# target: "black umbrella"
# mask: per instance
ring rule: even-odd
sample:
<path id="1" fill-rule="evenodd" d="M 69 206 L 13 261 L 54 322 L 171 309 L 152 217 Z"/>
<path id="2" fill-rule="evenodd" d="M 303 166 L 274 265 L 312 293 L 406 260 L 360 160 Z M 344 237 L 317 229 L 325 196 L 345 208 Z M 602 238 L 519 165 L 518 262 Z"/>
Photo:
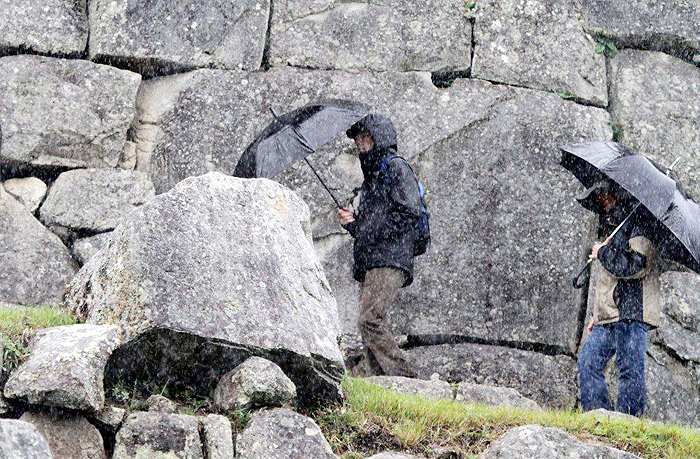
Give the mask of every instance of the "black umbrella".
<path id="1" fill-rule="evenodd" d="M 235 176 L 248 178 L 259 177 L 272 178 L 298 160 L 304 159 L 338 206 L 342 207 L 306 157 L 317 151 L 324 145 L 368 114 L 371 108 L 364 104 L 346 100 L 330 100 L 323 103 L 311 104 L 280 116 L 270 109 L 275 118 L 248 147 L 242 155 L 234 171 Z"/>
<path id="2" fill-rule="evenodd" d="M 584 186 L 589 187 L 605 179 L 611 180 L 639 202 L 630 215 L 640 206 L 644 206 L 663 226 L 655 241 L 662 258 L 682 264 L 700 274 L 700 206 L 678 189 L 676 183 L 669 175 L 678 160 L 664 172 L 662 168 L 647 158 L 615 142 L 596 142 L 570 144 L 560 147 L 562 152 L 561 165 L 572 172 Z M 579 288 L 583 285 L 577 281 L 590 265 L 590 261 L 574 279 L 574 286 Z M 616 228 L 611 237 L 628 221 L 629 217 Z"/>

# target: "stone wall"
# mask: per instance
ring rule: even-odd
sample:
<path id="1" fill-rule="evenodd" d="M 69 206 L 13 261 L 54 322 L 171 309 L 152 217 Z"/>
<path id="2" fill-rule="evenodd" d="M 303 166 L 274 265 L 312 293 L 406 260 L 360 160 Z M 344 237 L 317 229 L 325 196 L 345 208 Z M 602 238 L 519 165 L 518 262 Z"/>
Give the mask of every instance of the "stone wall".
<path id="1" fill-rule="evenodd" d="M 367 103 L 393 119 L 399 131 L 399 151 L 412 162 L 427 187 L 434 242 L 429 252 L 417 260 L 415 285 L 403 290 L 391 316 L 394 333 L 405 336 L 420 369 L 478 382 L 489 381 L 534 394 L 543 405 L 574 407 L 577 395 L 574 359 L 584 325 L 587 294 L 572 289 L 570 281 L 592 243 L 593 218 L 573 202 L 580 185 L 558 165 L 558 145 L 583 140 L 618 140 L 665 165 L 681 155 L 680 179 L 695 196 L 700 196 L 700 34 L 700 5 L 692 0 L 665 2 L 560 0 L 556 2 L 439 1 L 239 0 L 226 6 L 218 2 L 115 2 L 88 0 L 86 8 L 64 0 L 47 2 L 0 0 L 0 54 L 0 160 L 6 192 L 0 193 L 0 301 L 28 304 L 56 302 L 75 269 L 102 245 L 121 216 L 184 179 L 215 170 L 231 174 L 244 148 L 271 121 L 268 106 L 281 113 L 324 98 L 349 98 Z M 278 178 L 309 202 L 315 244 L 336 297 L 347 343 L 355 338 L 359 285 L 350 278 L 351 238 L 337 225 L 334 206 L 306 166 L 295 165 Z M 700 425 L 684 406 L 665 395 L 681 389 L 693 399 L 700 397 L 700 385 L 694 371 L 697 359 L 669 336 L 697 341 L 700 331 L 669 312 L 668 317 L 682 325 L 662 326 L 650 345 L 648 369 L 654 376 L 649 402 L 653 416 Z M 311 158 L 336 194 L 348 199 L 362 178 L 351 140 L 339 138 Z M 698 292 L 684 283 L 667 283 L 669 309 Z M 30 191 L 9 179 L 41 178 L 49 191 Z M 497 356 L 501 369 L 482 364 L 483 353 Z M 540 371 L 544 362 L 555 362 L 552 379 Z M 537 388 L 554 382 L 552 400 Z M 445 360 L 442 369 L 426 365 Z"/>

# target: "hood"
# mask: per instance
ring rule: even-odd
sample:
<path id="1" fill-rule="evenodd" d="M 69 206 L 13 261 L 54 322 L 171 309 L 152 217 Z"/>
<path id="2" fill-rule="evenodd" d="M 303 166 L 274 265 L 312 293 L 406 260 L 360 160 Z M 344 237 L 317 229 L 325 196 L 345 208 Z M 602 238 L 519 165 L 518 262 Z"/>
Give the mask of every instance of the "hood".
<path id="1" fill-rule="evenodd" d="M 357 122 L 346 131 L 347 137 L 354 139 L 359 133 L 367 133 L 373 138 L 376 150 L 385 150 L 391 148 L 396 149 L 397 143 L 397 132 L 390 118 L 384 115 L 378 114 L 370 114 Z"/>
<path id="2" fill-rule="evenodd" d="M 630 213 L 638 201 L 617 185 L 607 180 L 596 182 L 596 183 L 577 196 L 576 199 L 583 207 L 601 216 L 605 224 L 617 226 Z M 598 203 L 597 197 L 598 193 L 603 191 L 614 194 L 617 201 L 615 205 L 609 213 L 604 212 Z"/>

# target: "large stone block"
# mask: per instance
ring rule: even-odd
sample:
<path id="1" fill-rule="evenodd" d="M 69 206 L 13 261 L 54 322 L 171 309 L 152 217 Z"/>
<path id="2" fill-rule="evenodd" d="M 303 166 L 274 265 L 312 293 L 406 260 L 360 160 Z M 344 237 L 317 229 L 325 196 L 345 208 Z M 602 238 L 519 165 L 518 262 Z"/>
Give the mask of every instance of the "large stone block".
<path id="1" fill-rule="evenodd" d="M 117 434 L 113 457 L 115 459 L 148 458 L 159 458 L 204 459 L 203 447 L 200 435 L 200 423 L 197 417 L 186 415 L 157 413 L 149 412 L 137 412 L 128 416 L 122 427 Z"/>
<path id="2" fill-rule="evenodd" d="M 104 407 L 105 398 L 103 381 L 105 368 L 108 359 L 114 349 L 119 345 L 118 328 L 114 326 L 99 326 L 82 324 L 45 328 L 38 332 L 33 341 L 29 358 L 11 374 L 4 388 L 4 395 L 8 398 L 21 398 L 31 404 L 36 404 L 96 412 L 101 411 Z"/>
<path id="3" fill-rule="evenodd" d="M 51 452 L 54 458 L 69 459 L 105 459 L 106 455 L 102 435 L 88 420 L 79 414 L 71 413 L 54 414 L 46 412 L 28 411 L 21 416 L 20 420 L 33 424 L 45 438 L 49 444 Z"/>
<path id="4" fill-rule="evenodd" d="M 131 0 L 116 2 L 109 0 L 90 0 L 90 56 L 94 59 L 105 59 L 119 62 L 144 74 L 160 74 L 202 67 L 257 70 L 262 63 L 270 9 L 270 0 L 239 0 L 227 2 L 216 0 L 206 0 L 195 3 L 184 0 L 173 1 L 161 0 L 146 2 Z"/>
<path id="5" fill-rule="evenodd" d="M 45 226 L 57 226 L 94 233 L 113 230 L 125 215 L 155 196 L 154 186 L 147 174 L 137 171 L 94 169 L 82 169 L 63 172 L 53 184 L 40 210 L 40 217 Z"/>
<path id="6" fill-rule="evenodd" d="M 684 159 L 675 170 L 681 182 L 695 197 L 700 197 L 700 169 L 696 166 L 700 161 L 700 85 L 700 68 L 676 58 L 658 52 L 623 50 L 611 61 L 611 117 L 620 130 L 619 141 L 665 166 L 669 166 L 678 156 Z"/>
<path id="7" fill-rule="evenodd" d="M 276 362 L 294 382 L 302 402 L 315 402 L 338 398 L 344 368 L 337 340 L 339 328 L 336 305 L 311 242 L 308 206 L 296 195 L 277 183 L 264 179 L 238 179 L 219 173 L 210 174 L 185 180 L 168 193 L 158 196 L 129 214 L 113 232 L 109 242 L 78 273 L 67 290 L 65 304 L 88 323 L 111 323 L 121 326 L 125 344 L 115 353 L 110 370 L 127 372 L 126 377 L 157 383 L 191 383 L 204 389 L 253 354 Z"/>
<path id="8" fill-rule="evenodd" d="M 408 350 L 409 360 L 421 378 L 428 378 L 436 372 L 442 379 L 453 382 L 464 382 L 511 388 L 516 390 L 526 397 L 534 400 L 542 406 L 561 409 L 573 409 L 576 403 L 578 391 L 576 380 L 576 363 L 572 358 L 565 356 L 551 356 L 539 353 L 497 346 L 472 344 L 448 344 L 442 345 L 418 347 Z"/>
<path id="9" fill-rule="evenodd" d="M 4 188 L 0 184 L 0 265 L 2 274 L 0 278 L 0 301 L 30 305 L 60 302 L 65 288 L 77 270 L 77 266 L 72 259 L 68 250 L 57 236 L 48 231 L 25 207 L 5 192 Z"/>
<path id="10" fill-rule="evenodd" d="M 586 29 L 590 32 L 614 39 L 621 45 L 631 48 L 659 50 L 685 57 L 691 57 L 700 53 L 700 4 L 694 0 L 649 1 L 645 0 L 588 0 L 581 3 L 582 13 Z"/>
<path id="11" fill-rule="evenodd" d="M 611 139 L 608 114 L 601 109 L 582 106 L 550 94 L 528 90 L 512 89 L 481 115 L 481 119 L 446 140 L 423 152 L 416 162 L 419 174 L 428 191 L 427 199 L 431 217 L 432 245 L 427 254 L 417 258 L 414 285 L 401 291 L 397 305 L 390 314 L 393 329 L 397 335 L 455 335 L 494 341 L 537 343 L 553 346 L 560 352 L 574 352 L 578 343 L 579 313 L 581 306 L 581 292 L 572 288 L 571 279 L 578 270 L 588 249 L 588 226 L 594 216 L 574 201 L 581 184 L 559 164 L 559 146 L 580 139 Z"/>
<path id="12" fill-rule="evenodd" d="M 142 78 L 138 74 L 82 60 L 68 60 L 25 55 L 0 58 L 0 123 L 2 127 L 2 145 L 0 151 L 0 161 L 4 163 L 41 166 L 76 167 L 114 167 L 118 165 L 126 142 L 126 134 L 136 115 L 135 99 Z"/>
<path id="13" fill-rule="evenodd" d="M 18 459 L 54 459 L 48 443 L 33 424 L 23 421 L 4 419 L 0 419 L 0 457 Z"/>
<path id="14" fill-rule="evenodd" d="M 474 34 L 475 44 L 472 75 L 477 78 L 555 92 L 602 106 L 607 106 L 607 86 L 604 54 L 596 54 L 594 40 L 582 29 L 575 0 L 554 1 L 538 0 L 523 2 L 507 2 L 496 0 L 479 0 L 476 5 L 476 17 Z"/>
<path id="15" fill-rule="evenodd" d="M 338 69 L 361 69 L 403 71 L 465 71 L 470 67 L 471 53 L 471 25 L 466 4 L 461 0 L 384 0 L 376 2 L 344 2 L 332 0 L 310 3 L 303 3 L 293 0 L 274 1 L 270 40 L 270 63 L 274 65 L 289 65 L 307 68 Z"/>
<path id="16" fill-rule="evenodd" d="M 70 0 L 50 0 L 34 1 L 0 0 L 0 49 L 17 49 L 57 55 L 74 55 L 84 53 L 87 47 L 88 31 L 87 2 Z"/>

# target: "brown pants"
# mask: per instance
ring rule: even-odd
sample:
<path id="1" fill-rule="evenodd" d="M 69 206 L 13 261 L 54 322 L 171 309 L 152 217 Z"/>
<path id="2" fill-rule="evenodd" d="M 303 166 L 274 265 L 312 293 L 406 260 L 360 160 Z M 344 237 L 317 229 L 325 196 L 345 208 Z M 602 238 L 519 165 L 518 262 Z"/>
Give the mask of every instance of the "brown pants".
<path id="1" fill-rule="evenodd" d="M 359 328 L 365 348 L 365 359 L 369 372 L 376 375 L 392 375 L 412 377 L 416 376 L 406 359 L 404 352 L 399 348 L 393 336 L 385 325 L 385 321 L 388 311 L 405 280 L 405 275 L 401 270 L 393 268 L 376 268 L 367 272 L 362 288 L 359 323 Z"/>

